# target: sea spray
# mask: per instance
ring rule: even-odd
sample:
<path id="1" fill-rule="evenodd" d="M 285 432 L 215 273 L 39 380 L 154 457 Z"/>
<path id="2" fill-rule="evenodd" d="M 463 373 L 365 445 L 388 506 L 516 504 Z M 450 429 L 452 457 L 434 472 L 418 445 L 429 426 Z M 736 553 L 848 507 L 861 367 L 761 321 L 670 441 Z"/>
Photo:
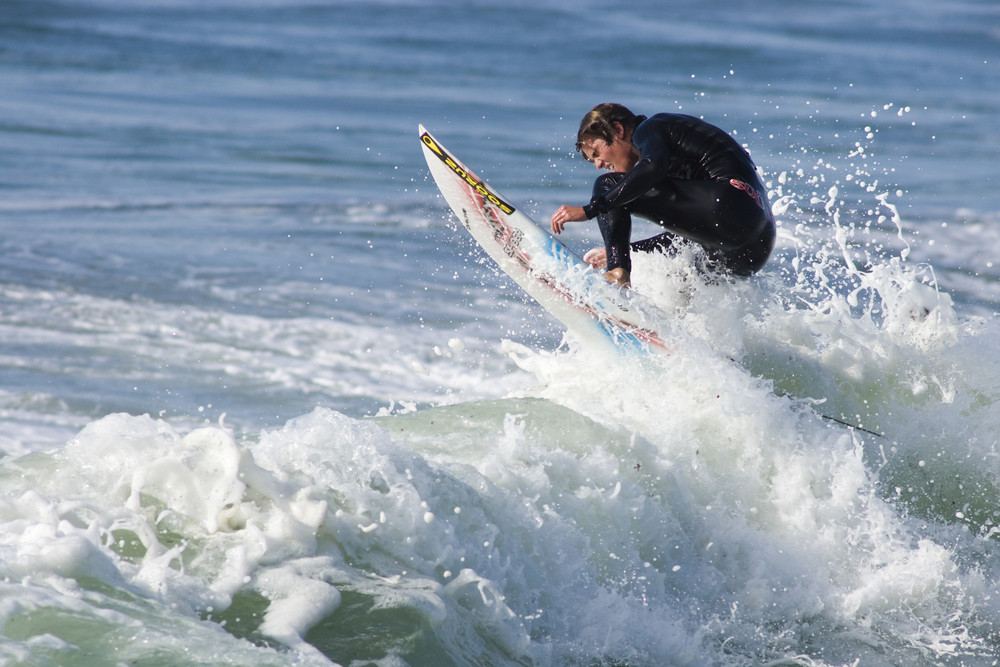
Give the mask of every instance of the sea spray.
<path id="1" fill-rule="evenodd" d="M 927 285 L 918 269 L 903 269 L 892 259 L 857 278 L 866 289 L 877 291 L 878 312 L 855 315 L 846 295 L 834 290 L 820 307 L 801 308 L 801 300 L 783 303 L 766 289 L 767 281 L 739 286 L 729 298 L 721 298 L 711 283 L 688 290 L 689 308 L 680 321 L 700 333 L 706 318 L 746 334 L 745 349 L 733 349 L 731 335 L 721 335 L 722 345 L 679 343 L 677 353 L 659 363 L 653 377 L 613 363 L 573 358 L 565 372 L 542 358 L 526 354 L 519 363 L 542 377 L 544 396 L 599 418 L 607 426 L 626 424 L 654 444 L 654 450 L 683 468 L 676 479 L 693 491 L 711 489 L 708 510 L 723 505 L 746 516 L 747 525 L 756 526 L 765 517 L 768 540 L 781 545 L 774 556 L 786 569 L 800 557 L 805 571 L 821 562 L 833 588 L 810 592 L 802 598 L 814 601 L 797 621 L 814 629 L 883 613 L 887 625 L 910 628 L 908 640 L 918 652 L 931 646 L 942 655 L 989 654 L 990 641 L 967 636 L 967 625 L 980 614 L 980 601 L 994 598 L 992 587 L 982 588 L 979 567 L 996 568 L 993 555 L 966 571 L 952 555 L 953 541 L 965 531 L 946 510 L 936 518 L 944 523 L 927 538 L 927 526 L 908 519 L 911 505 L 886 492 L 886 482 L 900 475 L 901 450 L 925 450 L 929 430 L 875 434 L 861 426 L 898 426 L 893 409 L 913 404 L 910 378 L 928 377 L 917 401 L 926 416 L 916 424 L 947 415 L 955 398 L 952 359 L 940 355 L 977 328 L 958 327 L 948 298 Z M 979 497 L 997 497 L 994 447 L 988 443 L 973 457 L 990 465 L 987 474 L 968 468 L 968 452 L 964 471 Z M 934 467 L 960 492 L 962 463 L 952 454 L 938 449 L 935 464 L 922 459 L 913 471 Z M 839 437 L 796 415 L 826 421 L 825 409 L 852 420 Z M 979 553 L 992 524 L 979 518 L 972 538 L 960 539 L 969 553 Z M 925 480 L 918 487 L 908 486 L 920 515 L 927 517 L 927 498 L 936 496 Z M 856 644 L 835 641 L 816 655 L 861 655 Z M 821 352 L 812 358 L 786 345 L 789 322 L 800 330 L 789 338 Z M 788 357 L 784 373 L 759 363 L 763 356 Z M 733 609 L 761 597 L 745 588 Z M 745 373 L 728 355 L 735 352 L 755 372 Z M 820 581 L 805 573 L 795 584 L 816 587 Z M 599 381 L 586 372 L 581 380 L 579 368 L 601 367 Z M 804 371 L 815 375 L 799 383 L 788 381 Z M 790 607 L 773 599 L 770 604 L 781 608 L 787 621 Z M 705 397 L 724 399 L 708 410 Z M 954 603 L 965 611 L 954 617 L 948 611 Z M 764 349 L 761 338 L 768 337 L 775 350 Z M 763 614 L 752 618 L 775 629 Z M 937 583 L 914 585 L 911 577 Z M 777 645 L 782 634 L 778 632 L 769 639 Z M 784 584 L 768 590 L 795 590 Z M 791 537 L 794 544 L 781 543 L 779 537 Z M 774 431 L 784 419 L 788 430 Z M 977 376 L 969 388 L 982 387 Z M 911 619 L 903 609 L 918 610 Z M 899 565 L 885 569 L 886 559 Z M 957 520 L 970 521 L 960 510 Z M 923 624 L 936 628 L 929 636 Z"/>
<path id="2" fill-rule="evenodd" d="M 296 555 L 315 552 L 314 529 L 302 528 L 322 517 L 322 501 L 312 501 L 254 465 L 251 456 L 222 428 L 203 428 L 183 436 L 164 423 L 145 417 L 111 415 L 88 426 L 61 450 L 5 460 L 2 468 L 4 544 L 3 575 L 6 587 L 19 588 L 18 604 L 4 607 L 4 631 L 15 642 L 2 645 L 5 656 L 36 656 L 27 660 L 85 663 L 87 653 L 113 656 L 122 661 L 147 660 L 159 655 L 181 662 L 186 654 L 200 661 L 246 660 L 263 664 L 284 662 L 268 649 L 253 649 L 221 631 L 223 626 L 200 621 L 228 607 L 265 561 L 293 562 Z M 300 655 L 303 664 L 327 664 L 309 649 Z M 238 636 L 256 633 L 238 621 L 228 630 Z M 179 646 L 173 633 L 179 627 L 187 627 L 188 642 Z M 255 629 L 261 619 L 245 618 Z"/>
<path id="3" fill-rule="evenodd" d="M 437 345 L 410 346 L 394 373 L 422 372 L 445 388 L 437 405 L 388 401 L 375 418 L 359 419 L 322 407 L 274 428 L 238 438 L 221 424 L 187 429 L 148 417 L 114 414 L 92 422 L 60 450 L 5 459 L 2 470 L 4 582 L 13 601 L 3 606 L 5 657 L 72 661 L 88 650 L 126 662 L 161 654 L 182 665 L 191 653 L 216 662 L 331 664 L 735 664 L 778 662 L 817 664 L 982 662 L 996 651 L 998 483 L 995 364 L 984 353 L 998 338 L 994 322 L 961 318 L 930 266 L 913 263 L 896 244 L 904 223 L 883 196 L 868 208 L 844 204 L 845 186 L 786 178 L 777 197 L 781 234 L 773 270 L 746 280 L 705 280 L 696 249 L 635 258 L 634 284 L 674 317 L 665 330 L 673 348 L 666 355 L 620 355 L 581 348 L 570 333 L 556 346 L 493 341 L 504 356 L 479 366 L 456 330 L 443 331 Z M 455 401 L 463 387 L 517 368 L 517 383 L 504 379 L 488 400 Z M 338 327 L 318 327 L 311 346 Z M 186 646 L 172 639 L 177 627 L 185 630 Z"/>
<path id="4" fill-rule="evenodd" d="M 295 651 L 300 662 L 403 659 L 421 665 L 445 655 L 458 662 L 571 664 L 599 657 L 635 665 L 791 659 L 808 646 L 814 663 L 841 664 L 875 657 L 889 647 L 895 655 L 977 656 L 992 650 L 979 624 L 991 622 L 995 563 L 986 534 L 930 507 L 913 517 L 880 482 L 888 462 L 920 449 L 895 433 L 890 441 L 823 420 L 810 400 L 773 391 L 774 379 L 757 375 L 733 360 L 739 337 L 726 336 L 721 347 L 697 338 L 714 309 L 732 310 L 713 285 L 692 285 L 689 314 L 678 320 L 676 353 L 660 358 L 596 356 L 567 342 L 559 351 L 540 351 L 509 343 L 507 352 L 538 380 L 518 397 L 453 405 L 359 420 L 321 409 L 241 444 L 219 426 L 182 433 L 155 419 L 115 415 L 93 423 L 61 451 L 5 462 L 4 497 L 23 499 L 5 510 L 12 556 L 48 551 L 40 570 L 60 588 L 93 590 L 81 604 L 95 616 L 109 603 L 103 587 L 119 590 L 163 618 L 193 624 L 196 644 L 219 628 L 258 644 Z M 747 322 L 752 343 L 760 321 L 782 322 L 787 310 L 746 307 L 769 303 L 767 291 L 751 283 L 737 289 L 744 309 L 724 322 Z M 44 650 L 72 656 L 74 641 L 46 624 Z M 814 338 L 836 339 L 825 319 L 811 329 L 808 316 L 802 325 Z M 31 586 L 23 571 L 8 565 L 9 585 Z M 23 608 L 9 611 L 7 628 L 27 627 Z M 863 358 L 862 381 L 884 357 Z M 942 470 L 939 460 L 923 460 L 916 470 Z M 139 646 L 125 643 L 119 655 L 144 655 Z M 42 651 L 38 638 L 20 650 Z M 982 470 L 984 484 L 997 476 Z"/>

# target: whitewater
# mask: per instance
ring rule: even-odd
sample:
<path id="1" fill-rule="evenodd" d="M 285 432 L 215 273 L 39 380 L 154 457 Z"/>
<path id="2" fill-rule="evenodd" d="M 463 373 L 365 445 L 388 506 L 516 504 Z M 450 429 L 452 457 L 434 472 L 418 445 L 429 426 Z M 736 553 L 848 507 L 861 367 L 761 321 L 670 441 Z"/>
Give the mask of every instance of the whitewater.
<path id="1" fill-rule="evenodd" d="M 68 0 L 7 3 L 0 33 L 0 230 L 0 665 L 802 665 L 994 665 L 1000 655 L 1000 420 L 999 231 L 995 71 L 1000 51 L 1000 13 L 991 3 L 896 0 L 869 8 L 838 1 L 824 6 L 613 6 L 590 2 L 474 3 L 461 12 L 446 2 L 227 2 Z M 571 151 L 579 117 L 594 104 L 613 99 L 638 112 L 690 112 L 734 132 L 761 169 L 779 226 L 776 252 L 763 272 L 743 281 L 705 281 L 695 251 L 634 257 L 633 286 L 672 317 L 663 330 L 669 355 L 591 349 L 527 298 L 474 244 L 440 198 L 423 162 L 416 130 L 422 122 L 482 176 L 540 221 L 562 204 L 586 202 L 595 171 Z M 582 223 L 562 236 L 580 253 L 596 243 L 597 229 Z"/>

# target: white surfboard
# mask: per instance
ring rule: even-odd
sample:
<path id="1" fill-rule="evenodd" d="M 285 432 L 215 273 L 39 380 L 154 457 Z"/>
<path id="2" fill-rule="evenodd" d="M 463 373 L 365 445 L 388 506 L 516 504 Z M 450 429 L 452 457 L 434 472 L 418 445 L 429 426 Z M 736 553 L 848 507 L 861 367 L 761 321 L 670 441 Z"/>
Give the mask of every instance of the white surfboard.
<path id="1" fill-rule="evenodd" d="M 488 185 L 451 154 L 421 125 L 419 129 L 421 144 L 431 173 L 442 194 L 463 225 L 501 269 L 541 305 L 586 344 L 613 344 L 618 350 L 668 352 L 669 348 L 657 330 L 667 322 L 665 313 L 631 290 L 624 290 L 608 283 L 601 275 Z"/>

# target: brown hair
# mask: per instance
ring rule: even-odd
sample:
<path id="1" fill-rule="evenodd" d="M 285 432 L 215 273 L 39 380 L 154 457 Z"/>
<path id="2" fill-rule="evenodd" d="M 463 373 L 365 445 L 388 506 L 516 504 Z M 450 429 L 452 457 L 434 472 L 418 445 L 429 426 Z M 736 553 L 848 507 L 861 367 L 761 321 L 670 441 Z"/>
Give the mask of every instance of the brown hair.
<path id="1" fill-rule="evenodd" d="M 643 115 L 636 115 L 623 105 L 615 103 L 604 103 L 596 106 L 587 113 L 581 121 L 577 137 L 576 150 L 581 151 L 583 140 L 602 138 L 608 144 L 613 144 L 616 134 L 614 123 L 620 123 L 623 128 L 634 130 L 647 117 Z"/>

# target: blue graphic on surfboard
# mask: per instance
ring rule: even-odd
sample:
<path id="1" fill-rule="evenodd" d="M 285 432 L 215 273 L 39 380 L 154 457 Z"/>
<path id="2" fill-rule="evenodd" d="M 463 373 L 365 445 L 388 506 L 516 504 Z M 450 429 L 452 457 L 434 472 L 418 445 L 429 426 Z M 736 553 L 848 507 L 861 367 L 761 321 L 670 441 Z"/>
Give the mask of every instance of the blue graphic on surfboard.
<path id="1" fill-rule="evenodd" d="M 612 344 L 617 350 L 669 353 L 668 347 L 656 329 L 668 321 L 664 312 L 631 290 L 624 290 L 610 284 L 596 271 L 471 171 L 420 125 L 419 130 L 423 152 L 431 173 L 442 194 L 465 228 L 505 273 L 584 343 Z"/>

